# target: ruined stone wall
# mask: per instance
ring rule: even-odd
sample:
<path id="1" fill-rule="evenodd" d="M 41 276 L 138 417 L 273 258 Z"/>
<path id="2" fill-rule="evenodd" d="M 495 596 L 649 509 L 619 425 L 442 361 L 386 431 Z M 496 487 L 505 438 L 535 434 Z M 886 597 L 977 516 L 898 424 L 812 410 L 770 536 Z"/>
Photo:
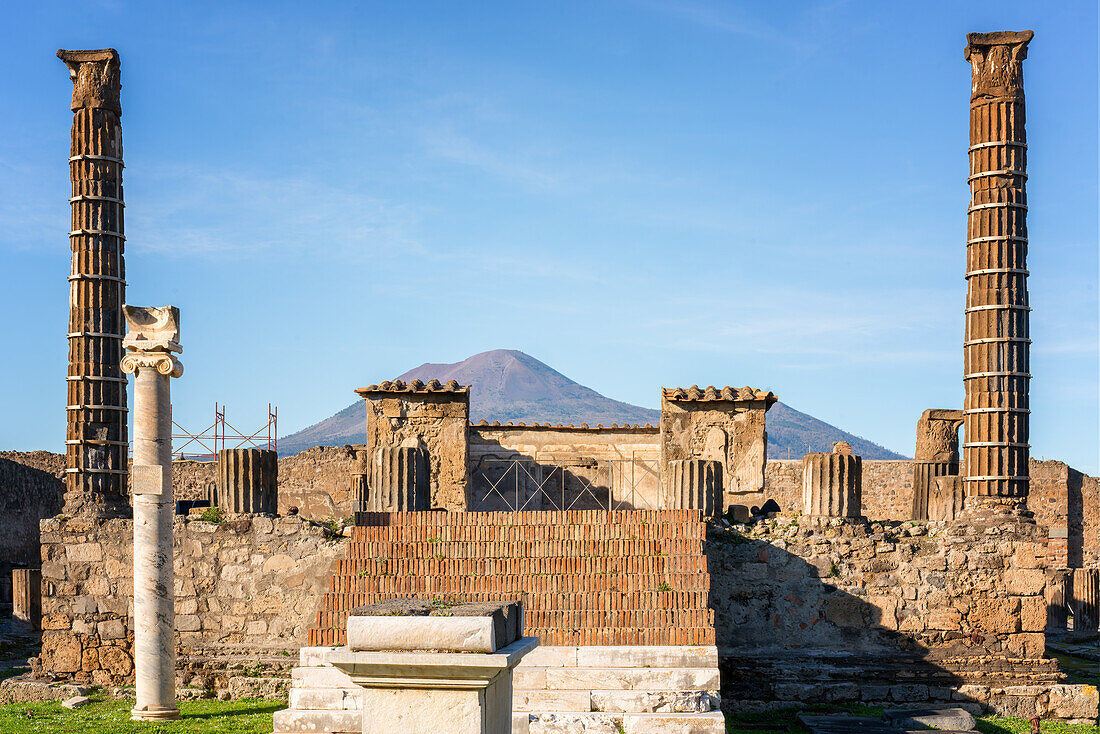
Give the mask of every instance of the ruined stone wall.
<path id="1" fill-rule="evenodd" d="M 909 703 L 950 702 L 1026 718 L 1036 714 L 1082 720 L 1096 715 L 1095 691 L 1065 685 L 1054 661 L 1043 659 L 1046 617 L 1045 540 L 1043 530 L 905 523 L 864 525 L 835 521 L 832 527 L 811 527 L 804 519 L 790 518 L 738 530 L 711 529 L 707 551 L 721 663 L 723 706 L 746 709 L 825 701 L 855 701 L 895 707 Z"/>
<path id="2" fill-rule="evenodd" d="M 530 502 L 526 509 L 551 509 L 550 502 L 561 503 L 554 495 L 565 483 L 566 505 L 579 510 L 610 506 L 619 509 L 659 509 L 659 429 L 655 427 L 524 426 L 520 425 L 492 426 L 484 424 L 469 426 L 469 445 L 470 509 L 506 509 L 500 497 L 492 493 L 491 482 L 498 483 L 510 460 L 518 459 L 524 462 L 520 476 L 529 486 L 524 488 L 530 493 L 538 483 L 552 497 L 526 497 Z M 504 477 L 504 485 L 514 486 L 515 476 Z"/>
<path id="3" fill-rule="evenodd" d="M 372 460 L 378 447 L 409 445 L 422 447 L 427 451 L 431 486 L 432 507 L 451 511 L 466 510 L 467 476 L 467 429 L 469 418 L 469 393 L 457 392 L 363 392 L 367 408 L 367 451 Z"/>
<path id="4" fill-rule="evenodd" d="M 54 516 L 61 511 L 63 503 L 65 467 L 65 456 L 43 451 L 30 452 L 0 452 L 0 514 L 3 530 L 0 534 L 0 603 L 6 604 L 12 601 L 10 579 L 12 567 L 37 567 L 40 519 Z"/>
<path id="5" fill-rule="evenodd" d="M 1064 539 L 1066 568 L 1095 568 L 1100 566 L 1100 479 L 1082 473 L 1059 461 L 1039 461 L 1032 459 L 1030 463 L 1030 488 L 1027 503 L 1028 509 L 1035 513 L 1036 522 L 1050 529 L 1053 543 L 1057 543 L 1057 535 Z"/>
<path id="6" fill-rule="evenodd" d="M 746 507 L 762 504 L 767 459 L 766 410 L 773 398 L 720 399 L 693 397 L 673 397 L 678 391 L 664 390 L 661 404 L 661 476 L 666 478 L 669 461 L 703 459 L 721 462 L 723 469 L 724 507 L 739 505 Z"/>
<path id="7" fill-rule="evenodd" d="M 232 671 L 258 666 L 288 666 L 305 641 L 322 593 L 326 590 L 332 560 L 343 554 L 343 539 L 332 539 L 327 529 L 296 517 L 282 518 L 248 517 L 219 524 L 177 517 L 174 526 L 176 616 L 180 685 L 227 688 Z M 78 518 L 57 518 L 42 521 L 42 652 L 33 667 L 37 675 L 49 673 L 104 686 L 132 682 L 133 530 L 132 520 L 94 520 Z"/>
<path id="8" fill-rule="evenodd" d="M 862 497 L 863 515 L 873 520 L 907 520 L 911 517 L 912 494 L 912 462 L 907 460 L 863 460 Z M 802 460 L 770 459 L 766 468 L 765 497 L 775 499 L 784 512 L 800 512 L 802 507 Z"/>

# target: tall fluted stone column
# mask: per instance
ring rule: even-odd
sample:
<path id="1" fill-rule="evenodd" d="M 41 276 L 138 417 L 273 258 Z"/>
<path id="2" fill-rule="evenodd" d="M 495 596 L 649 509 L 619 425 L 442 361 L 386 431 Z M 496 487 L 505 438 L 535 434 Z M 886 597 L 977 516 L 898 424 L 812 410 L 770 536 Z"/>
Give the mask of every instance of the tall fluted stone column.
<path id="1" fill-rule="evenodd" d="M 913 466 L 913 493 L 911 518 L 915 520 L 929 520 L 929 496 L 933 490 L 936 477 L 945 476 L 957 476 L 959 472 L 959 448 L 958 429 L 964 420 L 962 410 L 930 409 L 924 411 L 917 424 L 916 443 Z"/>
<path id="2" fill-rule="evenodd" d="M 126 379 L 121 372 L 123 328 L 122 306 L 125 296 L 123 189 L 119 55 L 112 49 L 56 52 L 67 67 L 74 84 L 71 108 L 74 112 L 69 163 L 72 188 L 70 241 L 71 257 L 68 350 L 65 514 L 109 517 L 127 515 L 127 408 Z"/>
<path id="3" fill-rule="evenodd" d="M 970 112 L 970 176 L 971 202 L 968 211 L 967 246 L 967 291 L 964 348 L 965 422 L 964 465 L 967 496 L 1013 498 L 1021 506 L 1027 498 L 1029 482 L 1029 312 L 1027 283 L 1026 158 L 1025 111 L 1022 66 L 1033 31 L 968 34 L 965 57 L 972 65 L 972 90 Z"/>
<path id="4" fill-rule="evenodd" d="M 700 509 L 704 517 L 713 517 L 721 514 L 723 510 L 723 486 L 722 463 L 714 460 L 689 459 L 687 460 L 673 460 L 668 463 L 669 478 L 665 488 L 666 494 L 661 507 L 668 509 Z"/>
<path id="5" fill-rule="evenodd" d="M 277 453 L 273 450 L 251 448 L 243 449 L 220 449 L 218 458 L 217 473 L 216 505 L 226 513 L 241 514 L 277 514 L 277 491 L 278 469 Z"/>
<path id="6" fill-rule="evenodd" d="M 179 311 L 174 307 L 143 307 L 125 306 L 124 310 L 129 330 L 124 343 L 128 352 L 122 361 L 123 372 L 134 375 L 135 389 L 134 447 L 131 480 L 133 495 L 134 533 L 134 652 L 136 687 L 136 705 L 131 714 L 134 720 L 167 720 L 180 718 L 175 702 L 175 657 L 173 551 L 173 518 L 174 504 L 172 478 L 170 378 L 182 376 L 183 367 L 173 354 L 183 351 L 179 344 Z"/>
<path id="7" fill-rule="evenodd" d="M 41 621 L 41 569 L 12 569 L 13 618 L 32 630 L 38 629 Z"/>
<path id="8" fill-rule="evenodd" d="M 431 509 L 431 493 L 426 453 L 422 448 L 398 446 L 378 447 L 375 452 L 368 493 L 368 510 L 381 512 L 414 511 L 425 511 Z"/>
<path id="9" fill-rule="evenodd" d="M 1100 619 L 1100 569 L 1075 569 L 1072 574 L 1070 607 L 1073 613 L 1074 621 L 1073 632 L 1096 632 Z"/>
<path id="10" fill-rule="evenodd" d="M 803 511 L 807 517 L 859 518 L 861 514 L 862 458 L 846 453 L 829 453 L 811 453 L 804 456 L 802 464 L 803 480 Z"/>

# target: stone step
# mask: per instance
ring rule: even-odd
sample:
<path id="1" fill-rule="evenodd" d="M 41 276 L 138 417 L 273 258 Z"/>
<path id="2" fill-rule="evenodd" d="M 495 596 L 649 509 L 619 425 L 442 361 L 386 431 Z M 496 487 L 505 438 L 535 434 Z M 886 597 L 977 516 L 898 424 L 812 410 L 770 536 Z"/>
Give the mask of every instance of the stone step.
<path id="1" fill-rule="evenodd" d="M 620 713 L 704 713 L 717 709 L 720 700 L 717 691 L 671 691 L 667 692 L 608 690 L 553 691 L 547 690 L 530 691 L 516 689 L 513 694 L 513 710 L 521 712 L 597 712 Z"/>
<path id="2" fill-rule="evenodd" d="M 530 669 L 517 671 L 514 687 L 519 690 L 536 691 L 543 690 L 552 691 L 641 690 L 654 692 L 677 691 L 711 691 L 720 689 L 718 668 L 612 668 L 564 667 L 560 668 Z"/>
<path id="3" fill-rule="evenodd" d="M 799 714 L 798 719 L 809 729 L 812 734 L 899 734 L 899 730 L 890 726 L 880 719 L 840 714 L 841 715 L 823 715 Z"/>
<path id="4" fill-rule="evenodd" d="M 718 651 L 716 646 L 539 646 L 525 657 L 519 668 L 559 667 L 660 668 L 718 668 Z"/>
<path id="5" fill-rule="evenodd" d="M 323 688 L 352 689 L 356 687 L 347 674 L 331 666 L 316 667 L 296 667 L 291 672 L 291 682 L 292 688 Z"/>
<path id="6" fill-rule="evenodd" d="M 297 710 L 287 709 L 275 712 L 273 719 L 273 734 L 362 734 L 363 716 L 361 711 L 340 710 Z"/>
<path id="7" fill-rule="evenodd" d="M 525 722 L 523 714 L 513 715 L 513 734 L 725 734 L 726 730 L 724 718 L 720 711 L 706 713 L 685 714 L 659 713 L 609 713 L 593 712 L 528 714 Z"/>
<path id="8" fill-rule="evenodd" d="M 296 710 L 362 710 L 363 688 L 292 688 L 289 693 L 289 708 Z"/>

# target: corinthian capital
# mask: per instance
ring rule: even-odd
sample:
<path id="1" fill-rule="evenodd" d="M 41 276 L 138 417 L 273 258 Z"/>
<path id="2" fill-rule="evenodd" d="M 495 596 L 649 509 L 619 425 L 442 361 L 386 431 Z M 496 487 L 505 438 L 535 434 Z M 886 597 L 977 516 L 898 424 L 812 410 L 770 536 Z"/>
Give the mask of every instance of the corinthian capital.
<path id="1" fill-rule="evenodd" d="M 121 116 L 120 91 L 120 62 L 118 52 L 112 48 L 98 50 L 58 50 L 57 55 L 67 66 L 74 85 L 71 108 L 74 112 L 83 108 L 98 108 L 112 110 Z"/>
<path id="2" fill-rule="evenodd" d="M 1031 30 L 1014 32 L 1008 31 L 967 34 L 968 43 L 963 56 L 972 64 L 972 100 L 985 97 L 1023 98 L 1022 73 L 1022 62 L 1027 56 L 1027 46 L 1034 34 Z"/>

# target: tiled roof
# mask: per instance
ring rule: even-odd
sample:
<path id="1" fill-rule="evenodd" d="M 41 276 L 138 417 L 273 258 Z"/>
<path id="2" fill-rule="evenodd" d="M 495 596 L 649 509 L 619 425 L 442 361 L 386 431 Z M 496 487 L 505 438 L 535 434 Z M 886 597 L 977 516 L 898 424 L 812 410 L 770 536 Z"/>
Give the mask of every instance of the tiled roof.
<path id="1" fill-rule="evenodd" d="M 440 392 L 463 393 L 468 392 L 469 387 L 460 385 L 457 381 L 451 380 L 444 384 L 434 378 L 426 383 L 418 379 L 406 383 L 401 380 L 385 381 L 380 384 L 358 389 L 355 392 L 361 395 L 367 393 L 425 393 Z"/>
<path id="2" fill-rule="evenodd" d="M 688 388 L 662 388 L 662 394 L 665 399 L 676 401 L 761 401 L 774 402 L 778 399 L 776 395 L 769 391 L 758 390 L 747 386 L 739 388 L 728 386 L 717 388 L 711 385 L 700 389 L 696 384 Z"/>
<path id="3" fill-rule="evenodd" d="M 636 429 L 654 429 L 658 427 L 650 423 L 642 424 L 622 424 L 614 423 L 606 426 L 601 423 L 591 426 L 586 422 L 578 425 L 557 423 L 558 424 L 544 423 L 507 422 L 503 423 L 496 421 L 490 422 L 483 419 L 476 423 L 470 422 L 474 427 L 509 428 L 528 428 L 574 430 L 613 430 Z"/>

